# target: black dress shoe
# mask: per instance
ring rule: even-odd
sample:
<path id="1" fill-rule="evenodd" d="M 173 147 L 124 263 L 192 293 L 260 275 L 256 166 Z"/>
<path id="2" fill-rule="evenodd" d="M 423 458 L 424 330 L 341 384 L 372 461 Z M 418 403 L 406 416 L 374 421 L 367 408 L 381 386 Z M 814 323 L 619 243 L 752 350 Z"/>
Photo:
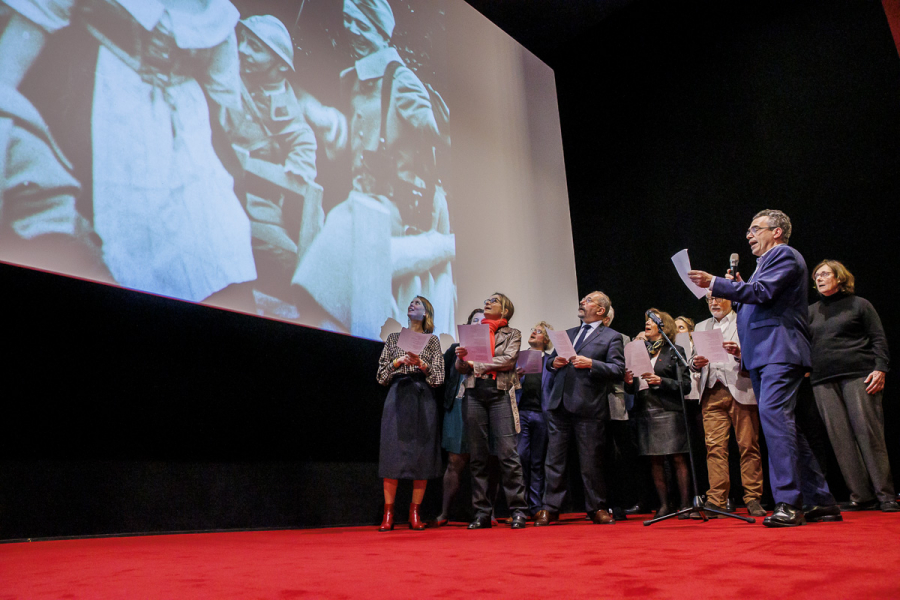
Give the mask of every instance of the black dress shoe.
<path id="1" fill-rule="evenodd" d="M 527 521 L 525 515 L 521 513 L 517 513 L 511 518 L 510 523 L 512 529 L 525 529 Z"/>
<path id="2" fill-rule="evenodd" d="M 836 504 L 826 506 L 814 506 L 804 511 L 805 519 L 809 522 L 832 522 L 843 521 L 840 507 Z"/>
<path id="3" fill-rule="evenodd" d="M 620 507 L 617 506 L 610 509 L 610 513 L 615 520 L 627 520 L 626 512 Z"/>
<path id="4" fill-rule="evenodd" d="M 653 519 L 662 517 L 667 516 L 676 512 L 668 506 L 663 504 L 656 512 Z"/>
<path id="5" fill-rule="evenodd" d="M 900 505 L 895 501 L 888 501 L 880 503 L 879 509 L 883 512 L 900 512 Z"/>
<path id="6" fill-rule="evenodd" d="M 726 505 L 724 509 L 727 513 L 732 513 L 736 512 L 736 504 L 735 500 L 729 497 L 726 501 Z"/>
<path id="7" fill-rule="evenodd" d="M 840 504 L 840 511 L 856 511 L 879 510 L 879 502 L 877 499 L 873 499 L 865 502 L 859 502 L 851 501 Z"/>
<path id="8" fill-rule="evenodd" d="M 651 512 L 639 503 L 631 507 L 624 510 L 624 513 L 627 515 L 644 514 L 649 512 Z"/>
<path id="9" fill-rule="evenodd" d="M 491 528 L 492 524 L 492 520 L 490 516 L 482 516 L 478 517 L 468 525 L 468 529 L 480 529 Z"/>
<path id="10" fill-rule="evenodd" d="M 764 518 L 763 523 L 766 527 L 791 527 L 803 525 L 807 522 L 803 512 L 797 508 L 789 504 L 781 502 L 776 505 L 773 514 Z"/>

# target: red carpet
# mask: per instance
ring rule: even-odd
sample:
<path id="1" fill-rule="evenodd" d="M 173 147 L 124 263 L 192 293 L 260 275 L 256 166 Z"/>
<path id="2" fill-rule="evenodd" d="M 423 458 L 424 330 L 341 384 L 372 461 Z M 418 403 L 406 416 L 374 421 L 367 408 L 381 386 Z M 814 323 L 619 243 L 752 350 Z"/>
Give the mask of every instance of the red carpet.
<path id="1" fill-rule="evenodd" d="M 721 598 L 900 598 L 900 514 L 845 513 L 845 522 L 813 524 L 788 530 L 774 530 L 733 520 L 702 522 L 668 521 L 648 527 L 633 519 L 610 526 L 595 526 L 575 514 L 548 528 L 513 531 L 506 527 L 470 532 L 461 524 L 418 533 L 402 528 L 381 535 L 372 527 L 310 530 L 193 534 L 0 544 L 0 599 L 129 598 L 450 598 L 454 597 Z"/>

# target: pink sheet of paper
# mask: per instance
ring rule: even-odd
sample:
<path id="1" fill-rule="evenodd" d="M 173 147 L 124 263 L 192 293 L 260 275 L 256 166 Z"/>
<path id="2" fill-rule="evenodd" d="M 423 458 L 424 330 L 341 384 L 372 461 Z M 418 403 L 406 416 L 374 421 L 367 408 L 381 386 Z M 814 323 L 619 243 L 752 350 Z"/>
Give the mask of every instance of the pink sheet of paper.
<path id="1" fill-rule="evenodd" d="M 401 349 L 415 354 L 420 355 L 426 346 L 431 337 L 431 334 L 417 332 L 405 327 L 401 329 L 398 341 L 398 345 Z"/>
<path id="2" fill-rule="evenodd" d="M 625 345 L 624 351 L 626 364 L 626 369 L 631 371 L 635 379 L 639 379 L 639 390 L 647 389 L 649 386 L 645 380 L 639 378 L 643 373 L 654 372 L 650 361 L 650 357 L 645 344 L 643 340 L 635 340 Z"/>
<path id="3" fill-rule="evenodd" d="M 556 350 L 558 356 L 569 359 L 570 360 L 576 356 L 576 353 L 572 344 L 571 340 L 569 340 L 568 333 L 564 330 L 548 330 L 547 332 Z"/>
<path id="4" fill-rule="evenodd" d="M 490 330 L 488 325 L 476 324 L 470 325 L 458 325 L 458 329 L 460 346 L 468 350 L 464 360 L 469 361 L 485 363 L 492 363 L 492 354 L 490 346 Z"/>
<path id="5" fill-rule="evenodd" d="M 542 370 L 542 360 L 543 352 L 536 350 L 523 350 L 519 352 L 517 363 L 517 369 L 519 368 L 523 369 L 526 374 L 540 373 Z"/>

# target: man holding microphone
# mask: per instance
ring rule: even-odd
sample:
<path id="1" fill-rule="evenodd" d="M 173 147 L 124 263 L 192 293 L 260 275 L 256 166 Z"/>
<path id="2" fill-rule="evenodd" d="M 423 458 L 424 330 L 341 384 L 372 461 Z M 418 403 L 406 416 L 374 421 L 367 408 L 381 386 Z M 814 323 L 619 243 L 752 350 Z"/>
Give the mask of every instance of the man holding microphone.
<path id="1" fill-rule="evenodd" d="M 704 271 L 691 270 L 688 277 L 698 286 L 710 289 L 713 297 L 729 299 L 738 307 L 737 327 L 741 345 L 743 367 L 749 371 L 769 449 L 769 476 L 776 504 L 775 512 L 764 519 L 764 525 L 771 527 L 789 527 L 802 525 L 809 521 L 841 521 L 840 511 L 805 438 L 796 426 L 795 411 L 798 390 L 805 374 L 811 369 L 808 317 L 808 271 L 804 260 L 798 251 L 787 245 L 791 232 L 791 222 L 786 214 L 778 210 L 762 210 L 755 216 L 746 235 L 752 253 L 758 257 L 756 271 L 746 283 L 735 273 L 735 279 L 716 277 Z"/>

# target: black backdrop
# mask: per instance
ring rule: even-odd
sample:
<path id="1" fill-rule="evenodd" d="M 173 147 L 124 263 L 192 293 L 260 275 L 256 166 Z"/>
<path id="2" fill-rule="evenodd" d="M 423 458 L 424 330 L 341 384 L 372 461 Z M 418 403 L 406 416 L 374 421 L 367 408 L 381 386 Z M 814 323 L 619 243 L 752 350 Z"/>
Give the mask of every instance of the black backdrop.
<path id="1" fill-rule="evenodd" d="M 812 265 L 825 256 L 844 261 L 858 278 L 858 293 L 875 304 L 896 347 L 900 321 L 888 307 L 896 289 L 889 267 L 896 221 L 890 208 L 900 195 L 900 61 L 879 2 L 827 0 L 785 3 L 637 1 L 578 39 L 561 42 L 550 63 L 556 69 L 580 294 L 599 288 L 609 293 L 617 310 L 615 327 L 631 335 L 642 327 L 642 312 L 650 306 L 703 319 L 706 306 L 689 294 L 675 274 L 667 257 L 687 246 L 695 266 L 720 272 L 731 252 L 739 252 L 746 275 L 754 264 L 742 234 L 757 209 L 781 208 L 794 219 L 793 243 Z M 376 469 L 379 419 L 384 392 L 373 380 L 380 344 L 259 319 L 0 264 L 2 332 L 7 353 L 0 435 L 0 539 L 202 529 L 309 526 L 374 522 L 380 514 L 380 485 Z M 894 401 L 897 377 L 890 375 L 885 400 L 887 430 L 897 432 L 900 412 Z M 895 474 L 900 460 L 900 436 L 887 435 Z M 425 498 L 433 507 L 438 495 L 434 484 Z M 836 491 L 841 489 L 839 473 L 831 469 Z"/>

